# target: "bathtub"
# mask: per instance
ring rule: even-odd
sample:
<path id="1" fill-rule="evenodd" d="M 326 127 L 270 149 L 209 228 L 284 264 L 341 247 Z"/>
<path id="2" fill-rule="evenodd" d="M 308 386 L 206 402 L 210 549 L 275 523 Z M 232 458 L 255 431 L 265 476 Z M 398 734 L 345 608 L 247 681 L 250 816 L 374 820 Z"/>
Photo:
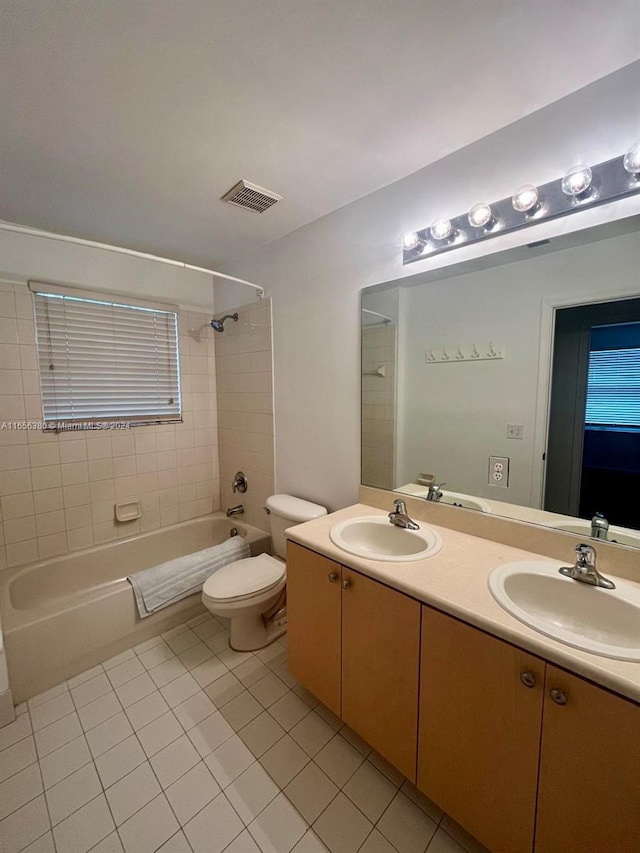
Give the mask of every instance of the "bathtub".
<path id="1" fill-rule="evenodd" d="M 124 650 L 205 612 L 199 592 L 142 619 L 138 615 L 132 589 L 126 578 L 128 574 L 224 541 L 233 527 L 250 544 L 252 556 L 270 550 L 271 541 L 268 533 L 217 513 L 81 551 L 4 571 L 0 576 L 0 610 L 11 686 L 15 702 L 20 702 L 69 678 Z"/>

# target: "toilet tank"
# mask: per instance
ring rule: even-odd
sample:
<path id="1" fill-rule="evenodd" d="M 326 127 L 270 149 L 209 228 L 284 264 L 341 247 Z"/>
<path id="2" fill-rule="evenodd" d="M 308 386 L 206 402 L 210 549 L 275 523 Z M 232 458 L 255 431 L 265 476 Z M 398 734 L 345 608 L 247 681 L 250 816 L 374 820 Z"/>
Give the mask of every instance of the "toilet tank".
<path id="1" fill-rule="evenodd" d="M 327 514 L 327 509 L 319 505 L 290 495 L 278 494 L 269 497 L 266 502 L 266 507 L 269 513 L 270 530 L 275 554 L 283 559 L 286 555 L 286 542 L 284 533 L 287 528 L 319 517 Z"/>

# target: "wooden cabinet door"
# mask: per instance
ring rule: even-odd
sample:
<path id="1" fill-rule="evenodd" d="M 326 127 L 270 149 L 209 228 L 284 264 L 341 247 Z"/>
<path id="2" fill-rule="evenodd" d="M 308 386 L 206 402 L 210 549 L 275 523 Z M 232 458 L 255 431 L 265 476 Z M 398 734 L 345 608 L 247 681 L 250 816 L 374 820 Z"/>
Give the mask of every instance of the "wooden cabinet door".
<path id="1" fill-rule="evenodd" d="M 547 671 L 540 767 L 535 852 L 540 853 L 614 853 L 638 853 L 640 849 L 640 706 L 548 664 Z M 562 691 L 562 695 L 552 694 L 565 705 L 553 700 L 551 691 Z"/>
<path id="2" fill-rule="evenodd" d="M 342 676 L 342 719 L 408 778 L 415 782 L 417 737 L 420 627 L 420 603 L 369 578 L 343 567 Z"/>
<path id="3" fill-rule="evenodd" d="M 341 566 L 327 558 L 289 541 L 287 547 L 288 666 L 292 674 L 321 701 L 337 715 L 341 712 L 340 678 L 341 662 Z"/>
<path id="4" fill-rule="evenodd" d="M 418 787 L 494 853 L 531 853 L 533 845 L 540 733 L 542 716 L 545 664 L 540 659 L 436 610 L 423 605 L 418 768 Z"/>

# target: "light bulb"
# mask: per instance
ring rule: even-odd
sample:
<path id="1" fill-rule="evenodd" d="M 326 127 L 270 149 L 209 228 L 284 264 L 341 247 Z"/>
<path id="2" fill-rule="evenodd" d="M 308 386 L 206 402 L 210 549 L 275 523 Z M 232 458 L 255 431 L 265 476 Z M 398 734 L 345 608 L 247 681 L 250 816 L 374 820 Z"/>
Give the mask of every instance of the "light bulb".
<path id="1" fill-rule="evenodd" d="M 575 198 L 586 193 L 590 188 L 592 181 L 592 171 L 590 167 L 583 164 L 579 164 L 567 171 L 562 180 L 562 190 L 565 195 Z"/>
<path id="2" fill-rule="evenodd" d="M 409 251 L 414 250 L 418 248 L 422 242 L 417 232 L 412 231 L 408 231 L 403 233 L 401 239 L 402 249 Z"/>
<path id="3" fill-rule="evenodd" d="M 632 175 L 636 175 L 640 173 L 640 142 L 638 142 L 629 149 L 625 154 L 623 160 L 623 165 L 626 171 Z"/>
<path id="4" fill-rule="evenodd" d="M 468 214 L 468 219 L 469 223 L 472 227 L 479 228 L 487 227 L 492 223 L 493 217 L 490 205 L 485 203 L 476 203 L 471 209 Z"/>
<path id="5" fill-rule="evenodd" d="M 430 225 L 430 232 L 433 239 L 440 241 L 450 238 L 454 232 L 453 226 L 450 220 L 443 218 L 438 218 Z"/>
<path id="6" fill-rule="evenodd" d="M 537 208 L 539 196 L 538 188 L 531 184 L 525 184 L 516 190 L 512 198 L 512 207 L 518 212 L 530 212 Z"/>

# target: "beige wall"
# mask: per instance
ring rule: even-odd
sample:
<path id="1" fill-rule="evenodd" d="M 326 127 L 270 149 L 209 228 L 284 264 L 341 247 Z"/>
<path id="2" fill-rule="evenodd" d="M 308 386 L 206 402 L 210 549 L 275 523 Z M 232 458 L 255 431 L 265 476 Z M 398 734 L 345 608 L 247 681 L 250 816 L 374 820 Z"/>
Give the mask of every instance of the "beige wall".
<path id="1" fill-rule="evenodd" d="M 75 550 L 208 513 L 219 508 L 219 478 L 215 384 L 215 347 L 208 314 L 182 312 L 179 319 L 181 374 L 183 397 L 183 424 L 134 427 L 123 431 L 88 431 L 53 435 L 34 430 L 18 432 L 0 428 L 0 567 L 17 565 Z M 0 283 L 0 426 L 7 421 L 42 420 L 31 295 L 25 284 Z M 120 524 L 114 520 L 114 502 L 140 498 L 143 512 L 141 520 Z M 206 325 L 200 333 L 188 332 Z"/>
<path id="2" fill-rule="evenodd" d="M 223 333 L 215 333 L 216 368 L 217 378 L 221 500 L 223 509 L 240 504 L 245 506 L 244 521 L 266 530 L 268 522 L 264 510 L 265 501 L 274 491 L 274 457 L 273 390 L 271 333 L 271 299 L 231 310 L 239 313 L 238 322 L 227 321 Z M 236 472 L 241 470 L 249 480 L 246 494 L 232 493 L 232 483 Z"/>

